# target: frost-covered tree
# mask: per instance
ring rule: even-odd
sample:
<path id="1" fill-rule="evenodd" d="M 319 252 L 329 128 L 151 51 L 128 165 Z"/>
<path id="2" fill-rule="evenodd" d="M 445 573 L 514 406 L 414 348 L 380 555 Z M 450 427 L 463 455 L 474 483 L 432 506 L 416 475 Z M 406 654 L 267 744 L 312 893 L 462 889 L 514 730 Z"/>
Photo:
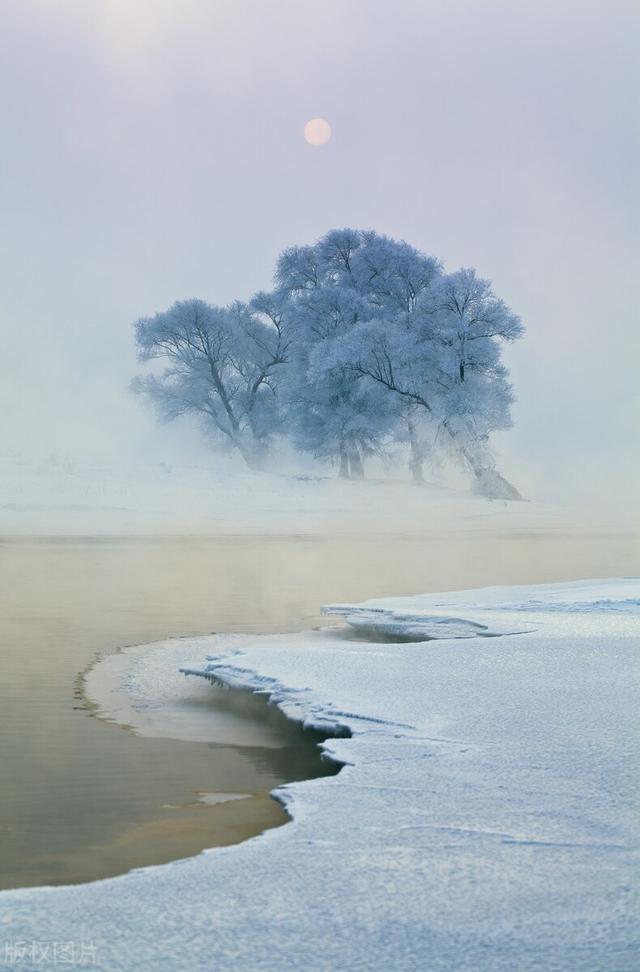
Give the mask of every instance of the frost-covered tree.
<path id="1" fill-rule="evenodd" d="M 492 292 L 488 282 L 477 278 L 472 270 L 464 270 L 451 275 L 438 274 L 416 302 L 410 313 L 385 313 L 362 328 L 345 352 L 358 376 L 380 385 L 402 402 L 412 453 L 411 465 L 414 478 L 421 479 L 426 425 L 440 442 L 464 461 L 473 474 L 477 488 L 484 493 L 514 498 L 519 494 L 497 472 L 487 442 L 492 431 L 509 427 L 512 395 L 505 368 L 500 361 L 501 352 L 498 340 L 514 340 L 522 331 L 521 323 Z"/>
<path id="2" fill-rule="evenodd" d="M 195 299 L 177 302 L 167 311 L 136 321 L 135 332 L 139 361 L 159 360 L 167 364 L 164 371 L 136 378 L 132 388 L 150 400 L 164 420 L 170 420 L 185 414 L 193 414 L 202 420 L 206 429 L 239 452 L 250 467 L 259 467 L 264 458 L 269 438 L 278 429 L 281 418 L 276 392 L 277 373 L 287 361 L 288 345 L 284 316 L 274 300 L 267 295 L 258 295 L 251 307 L 239 302 L 225 308 L 216 307 Z"/>
<path id="3" fill-rule="evenodd" d="M 368 300 L 364 281 L 376 275 L 373 269 L 359 260 L 365 234 L 350 230 L 330 232 L 314 246 L 292 248 L 281 254 L 276 273 L 279 294 L 285 295 L 291 320 L 291 359 L 286 379 L 288 427 L 297 446 L 319 458 L 337 462 L 341 476 L 361 477 L 364 473 L 364 458 L 382 450 L 395 421 L 394 404 L 376 388 L 355 379 L 351 364 L 341 354 L 341 346 L 376 309 Z"/>
<path id="4" fill-rule="evenodd" d="M 377 447 L 390 438 L 409 441 L 413 478 L 420 481 L 428 442 L 439 441 L 465 462 L 482 492 L 515 496 L 517 492 L 497 474 L 487 442 L 490 432 L 510 426 L 511 391 L 504 366 L 500 363 L 500 341 L 516 339 L 522 331 L 520 322 L 471 269 L 445 276 L 438 262 L 406 244 L 377 234 L 348 229 L 330 232 L 315 245 L 285 250 L 277 267 L 278 288 L 287 294 L 294 323 L 293 340 L 297 365 L 288 380 L 300 383 L 304 394 L 295 399 L 300 425 L 299 444 L 319 454 L 313 431 L 335 434 L 331 420 L 340 418 L 340 428 L 365 429 Z M 367 448 L 365 436 L 355 444 L 359 454 Z"/>
<path id="5" fill-rule="evenodd" d="M 494 295 L 489 282 L 476 276 L 475 270 L 463 269 L 458 272 L 441 277 L 433 291 L 431 312 L 437 315 L 439 333 L 444 344 L 449 348 L 461 383 L 469 371 L 491 374 L 499 356 L 498 340 L 513 341 L 524 333 L 520 319 L 507 308 L 503 301 Z"/>
<path id="6" fill-rule="evenodd" d="M 439 337 L 447 351 L 447 377 L 450 389 L 445 398 L 445 416 L 442 426 L 475 476 L 477 488 L 484 494 L 520 499 L 518 492 L 497 472 L 488 444 L 490 432 L 511 427 L 510 408 L 513 396 L 506 369 L 501 362 L 501 343 L 516 340 L 523 332 L 522 322 L 493 292 L 489 282 L 478 277 L 472 269 L 464 269 L 441 278 L 434 290 L 434 307 Z"/>
<path id="7" fill-rule="evenodd" d="M 370 381 L 364 381 L 354 368 L 367 330 L 412 315 L 439 272 L 438 262 L 411 247 L 375 233 L 347 229 L 331 231 L 315 245 L 287 249 L 279 260 L 276 277 L 280 289 L 287 294 L 293 325 L 292 362 L 288 380 L 292 388 L 290 414 L 298 446 L 323 458 L 338 457 L 341 475 L 360 475 L 364 456 L 380 451 L 404 433 L 416 447 L 420 438 L 414 404 L 401 401 Z"/>
<path id="8" fill-rule="evenodd" d="M 365 457 L 384 453 L 396 443 L 408 444 L 413 478 L 422 481 L 424 460 L 437 450 L 452 453 L 468 468 L 480 493 L 515 498 L 519 495 L 496 471 L 488 440 L 492 432 L 509 427 L 512 392 L 501 357 L 503 344 L 521 335 L 522 323 L 493 292 L 489 283 L 467 268 L 447 275 L 437 260 L 406 244 L 375 233 L 348 229 L 330 231 L 314 245 L 287 248 L 278 259 L 273 292 L 259 292 L 250 303 L 217 308 L 196 300 L 179 302 L 166 312 L 137 322 L 136 335 L 141 360 L 163 359 L 166 370 L 137 380 L 136 389 L 149 397 L 167 419 L 186 413 L 198 414 L 252 466 L 260 465 L 269 439 L 278 432 L 287 433 L 298 449 L 336 464 L 342 476 L 362 477 Z"/>

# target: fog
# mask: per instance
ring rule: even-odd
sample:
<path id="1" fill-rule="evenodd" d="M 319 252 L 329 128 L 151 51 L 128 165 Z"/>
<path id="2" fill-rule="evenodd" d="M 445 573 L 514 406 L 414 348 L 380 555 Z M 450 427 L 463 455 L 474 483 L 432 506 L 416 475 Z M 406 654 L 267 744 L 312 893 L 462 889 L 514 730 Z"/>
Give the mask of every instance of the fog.
<path id="1" fill-rule="evenodd" d="M 307 3 L 296 0 L 3 0 L 0 45 L 2 259 L 0 447 L 36 457 L 54 451 L 118 461 L 144 457 L 174 461 L 204 457 L 206 448 L 191 427 L 159 428 L 127 388 L 136 366 L 130 322 L 192 295 L 220 304 L 269 286 L 276 255 L 286 245 L 313 241 L 331 227 L 350 225 L 397 236 L 442 259 L 447 269 L 474 265 L 526 323 L 526 337 L 506 353 L 517 396 L 513 431 L 495 437 L 503 471 L 529 496 L 573 501 L 629 498 L 638 472 L 638 330 L 634 277 L 637 272 L 638 14 L 633 2 L 418 0 Z M 334 137 L 322 148 L 308 146 L 301 134 L 306 120 L 319 115 L 329 119 Z"/>

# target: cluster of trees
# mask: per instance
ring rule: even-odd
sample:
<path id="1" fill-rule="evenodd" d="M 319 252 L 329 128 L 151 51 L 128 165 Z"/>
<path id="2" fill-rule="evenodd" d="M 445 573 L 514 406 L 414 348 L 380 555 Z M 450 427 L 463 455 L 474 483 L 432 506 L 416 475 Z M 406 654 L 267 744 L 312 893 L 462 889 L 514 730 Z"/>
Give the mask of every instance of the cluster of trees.
<path id="1" fill-rule="evenodd" d="M 388 454 L 399 442 L 405 444 L 414 480 L 422 480 L 424 460 L 435 450 L 445 450 L 457 457 L 470 472 L 480 493 L 517 498 L 517 491 L 497 473 L 488 442 L 490 432 L 510 427 L 511 387 L 501 357 L 501 345 L 522 335 L 522 323 L 470 268 L 447 275 L 438 261 L 408 245 L 370 231 L 331 230 L 314 245 L 288 248 L 278 258 L 273 289 L 222 309 L 195 299 L 180 301 L 164 312 L 136 321 L 135 332 L 140 361 L 163 360 L 166 369 L 134 380 L 134 390 L 147 397 L 165 420 L 186 414 L 199 415 L 209 433 L 239 452 L 252 469 L 262 466 L 275 439 L 285 436 L 301 451 L 337 465 L 341 476 L 362 477 L 367 456 Z"/>

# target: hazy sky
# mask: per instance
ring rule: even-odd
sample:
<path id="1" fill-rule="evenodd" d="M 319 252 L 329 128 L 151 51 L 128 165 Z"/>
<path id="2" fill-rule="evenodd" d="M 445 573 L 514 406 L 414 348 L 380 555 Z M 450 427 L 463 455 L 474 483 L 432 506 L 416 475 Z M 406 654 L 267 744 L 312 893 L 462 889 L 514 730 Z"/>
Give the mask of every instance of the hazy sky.
<path id="1" fill-rule="evenodd" d="M 0 200 L 2 381 L 0 445 L 39 455 L 52 451 L 132 456 L 143 446 L 177 456 L 177 436 L 157 427 L 126 388 L 136 368 L 130 323 L 181 298 L 195 295 L 220 304 L 268 286 L 276 255 L 284 245 L 313 241 L 331 227 L 350 225 L 398 236 L 444 260 L 447 269 L 473 264 L 524 319 L 528 334 L 507 356 L 516 389 L 515 430 L 498 440 L 506 469 L 534 492 L 559 481 L 586 490 L 628 477 L 638 458 L 638 138 L 640 7 L 624 0 L 440 0 L 0 0 Z M 326 146 L 312 148 L 303 139 L 304 122 L 319 114 L 329 120 L 334 135 Z"/>

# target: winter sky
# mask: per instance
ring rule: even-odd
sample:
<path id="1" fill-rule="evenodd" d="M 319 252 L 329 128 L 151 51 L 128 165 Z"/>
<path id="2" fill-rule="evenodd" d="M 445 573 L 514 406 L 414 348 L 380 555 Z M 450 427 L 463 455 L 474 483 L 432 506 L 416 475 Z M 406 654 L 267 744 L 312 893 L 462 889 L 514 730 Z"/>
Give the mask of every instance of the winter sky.
<path id="1" fill-rule="evenodd" d="M 630 0 L 76 0 L 2 0 L 0 7 L 1 325 L 0 452 L 11 446 L 36 457 L 52 451 L 108 457 L 195 453 L 200 444 L 158 427 L 126 390 L 136 367 L 130 323 L 183 297 L 196 296 L 221 304 L 268 286 L 275 258 L 285 245 L 312 241 L 334 226 L 370 228 L 405 240 L 442 259 L 448 269 L 473 264 L 524 320 L 528 334 L 507 355 L 518 399 L 514 430 L 498 439 L 505 471 L 529 492 L 598 492 L 627 485 L 638 462 L 637 191 L 640 14 Z M 320 147 L 303 138 L 304 124 L 317 115 L 329 120 L 333 137 Z"/>

